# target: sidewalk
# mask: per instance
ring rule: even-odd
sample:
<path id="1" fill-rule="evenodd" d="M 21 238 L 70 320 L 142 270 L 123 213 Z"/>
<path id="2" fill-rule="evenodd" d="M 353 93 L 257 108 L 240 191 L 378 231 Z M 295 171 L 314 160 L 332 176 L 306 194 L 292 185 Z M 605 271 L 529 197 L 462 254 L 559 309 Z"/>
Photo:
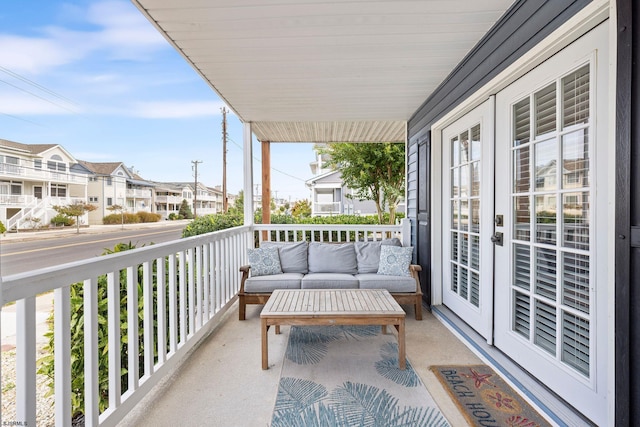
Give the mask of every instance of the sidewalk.
<path id="1" fill-rule="evenodd" d="M 57 238 L 63 236 L 70 236 L 78 234 L 76 226 L 56 229 L 48 229 L 32 231 L 7 232 L 3 235 L 0 235 L 0 245 L 4 242 L 8 243 L 38 239 L 48 239 Z M 149 228 L 157 228 L 170 225 L 175 226 L 181 225 L 185 226 L 192 220 L 178 220 L 166 221 L 147 223 L 103 225 L 80 226 L 79 234 L 96 234 L 115 232 L 125 230 L 131 230 Z"/>

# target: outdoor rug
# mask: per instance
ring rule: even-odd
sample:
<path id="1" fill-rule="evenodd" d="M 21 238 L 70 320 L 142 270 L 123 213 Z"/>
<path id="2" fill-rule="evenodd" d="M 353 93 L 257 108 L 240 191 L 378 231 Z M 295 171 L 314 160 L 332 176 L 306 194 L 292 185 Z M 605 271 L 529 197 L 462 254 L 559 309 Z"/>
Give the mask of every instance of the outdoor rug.
<path id="1" fill-rule="evenodd" d="M 445 388 L 471 426 L 513 426 L 524 427 L 551 426 L 538 412 L 524 400 L 498 375 L 488 365 L 464 365 L 460 366 L 431 366 L 430 368 Z"/>
<path id="2" fill-rule="evenodd" d="M 398 348 L 396 335 L 390 332 L 382 335 L 380 326 L 292 326 L 289 333 L 289 340 L 283 364 L 277 397 L 271 423 L 271 427 L 295 426 L 450 426 L 408 361 L 405 371 L 398 368 Z"/>

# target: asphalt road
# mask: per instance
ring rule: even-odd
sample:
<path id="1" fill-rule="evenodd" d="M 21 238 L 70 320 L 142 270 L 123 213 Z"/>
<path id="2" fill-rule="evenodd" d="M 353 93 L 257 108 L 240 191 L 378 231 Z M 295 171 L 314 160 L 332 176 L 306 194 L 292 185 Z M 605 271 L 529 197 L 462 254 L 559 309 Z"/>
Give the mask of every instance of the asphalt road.
<path id="1" fill-rule="evenodd" d="M 117 229 L 96 233 L 67 234 L 54 236 L 34 236 L 26 239 L 2 240 L 0 244 L 0 276 L 5 276 L 84 259 L 99 256 L 107 249 L 111 249 L 119 242 L 131 243 L 139 247 L 153 243 L 160 243 L 180 239 L 185 224 L 175 224 L 169 223 L 151 228 L 144 228 L 125 230 Z"/>

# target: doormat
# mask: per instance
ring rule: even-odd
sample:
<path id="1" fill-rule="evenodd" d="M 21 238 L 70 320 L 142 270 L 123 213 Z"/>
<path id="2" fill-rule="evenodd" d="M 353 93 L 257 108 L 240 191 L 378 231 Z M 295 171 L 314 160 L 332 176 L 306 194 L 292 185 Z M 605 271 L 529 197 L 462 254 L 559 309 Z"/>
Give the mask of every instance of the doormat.
<path id="1" fill-rule="evenodd" d="M 448 422 L 408 361 L 405 370 L 398 369 L 398 348 L 395 333 L 382 334 L 380 326 L 292 326 L 290 332 L 271 423 L 271 427 L 315 426 L 320 427 L 382 426 L 449 427 Z"/>
<path id="2" fill-rule="evenodd" d="M 488 365 L 462 365 L 458 366 L 434 366 L 430 367 L 456 404 L 471 426 L 512 426 L 523 427 L 552 426 L 530 404 L 523 399 L 498 375 Z"/>

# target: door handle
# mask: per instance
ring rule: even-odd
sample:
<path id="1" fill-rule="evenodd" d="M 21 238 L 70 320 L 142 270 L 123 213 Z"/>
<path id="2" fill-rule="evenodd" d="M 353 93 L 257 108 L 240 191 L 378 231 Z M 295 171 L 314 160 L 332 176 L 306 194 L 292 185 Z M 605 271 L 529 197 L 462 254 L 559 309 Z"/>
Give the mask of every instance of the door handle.
<path id="1" fill-rule="evenodd" d="M 503 246 L 503 233 L 501 232 L 497 232 L 493 235 L 491 236 L 491 240 L 495 245 L 499 246 Z"/>

